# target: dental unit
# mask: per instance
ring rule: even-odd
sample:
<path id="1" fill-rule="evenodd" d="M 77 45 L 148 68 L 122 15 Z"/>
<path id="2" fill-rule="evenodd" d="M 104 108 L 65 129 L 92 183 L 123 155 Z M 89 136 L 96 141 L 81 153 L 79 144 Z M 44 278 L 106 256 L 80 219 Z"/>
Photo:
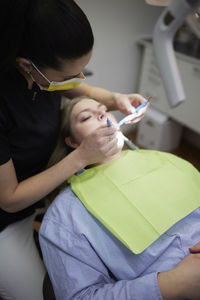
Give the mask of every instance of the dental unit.
<path id="1" fill-rule="evenodd" d="M 161 74 L 168 99 L 169 104 L 171 108 L 176 107 L 185 101 L 186 97 L 180 75 L 173 47 L 173 39 L 177 31 L 184 22 L 185 20 L 189 24 L 194 33 L 199 35 L 199 24 L 196 18 L 199 18 L 199 14 L 194 12 L 200 7 L 200 0 L 173 0 L 172 2 L 164 1 L 170 4 L 166 7 L 156 23 L 153 35 L 153 43 L 155 55 L 159 70 Z M 149 5 L 152 2 L 152 5 L 160 5 L 163 1 L 157 0 L 153 1 L 148 0 Z"/>

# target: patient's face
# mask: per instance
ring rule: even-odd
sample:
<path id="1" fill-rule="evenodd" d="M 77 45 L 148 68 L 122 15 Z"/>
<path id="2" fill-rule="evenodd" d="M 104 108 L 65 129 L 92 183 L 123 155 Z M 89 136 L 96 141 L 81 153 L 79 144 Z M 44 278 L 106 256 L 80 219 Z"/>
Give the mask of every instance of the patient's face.
<path id="1" fill-rule="evenodd" d="M 91 132 L 100 127 L 104 125 L 107 125 L 107 118 L 109 118 L 112 122 L 116 124 L 117 122 L 115 118 L 112 114 L 107 112 L 107 110 L 106 106 L 96 101 L 91 99 L 85 98 L 76 104 L 72 110 L 70 117 L 70 121 L 72 133 L 75 140 L 77 144 L 80 144 L 84 138 L 90 134 Z"/>

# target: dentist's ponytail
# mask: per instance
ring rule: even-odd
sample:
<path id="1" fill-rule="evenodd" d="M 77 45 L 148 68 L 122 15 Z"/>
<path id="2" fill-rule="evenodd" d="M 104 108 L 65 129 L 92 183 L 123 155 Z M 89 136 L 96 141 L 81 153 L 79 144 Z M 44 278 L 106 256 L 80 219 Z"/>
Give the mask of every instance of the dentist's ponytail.
<path id="1" fill-rule="evenodd" d="M 7 69 L 15 64 L 16 57 L 23 57 L 31 60 L 39 67 L 48 67 L 60 70 L 62 67 L 62 59 L 76 59 L 88 53 L 93 48 L 94 38 L 90 24 L 86 16 L 78 5 L 72 0 L 1 0 L 0 19 L 0 27 L 1 31 L 0 38 L 0 74 Z"/>

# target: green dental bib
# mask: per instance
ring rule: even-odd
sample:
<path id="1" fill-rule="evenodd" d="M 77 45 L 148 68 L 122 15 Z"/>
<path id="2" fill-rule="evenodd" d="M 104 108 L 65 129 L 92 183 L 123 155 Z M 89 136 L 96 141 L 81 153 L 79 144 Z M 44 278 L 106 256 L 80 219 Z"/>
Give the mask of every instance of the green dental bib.
<path id="1" fill-rule="evenodd" d="M 200 173 L 189 163 L 171 154 L 162 152 L 147 150 L 135 150 L 137 151 L 125 150 L 121 157 L 108 163 L 89 169 L 77 176 L 73 175 L 69 180 L 73 191 L 89 211 L 98 219 L 102 222 L 107 229 L 111 232 L 133 252 L 137 254 L 143 251 L 173 225 L 187 215 L 200 206 Z"/>

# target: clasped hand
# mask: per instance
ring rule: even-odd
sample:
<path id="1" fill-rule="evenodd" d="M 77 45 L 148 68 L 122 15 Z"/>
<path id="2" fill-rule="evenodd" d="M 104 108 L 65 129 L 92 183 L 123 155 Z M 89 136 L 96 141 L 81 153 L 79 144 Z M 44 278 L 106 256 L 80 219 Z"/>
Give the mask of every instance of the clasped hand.
<path id="1" fill-rule="evenodd" d="M 158 281 L 162 295 L 164 300 L 171 300 L 169 299 L 178 300 L 186 299 L 195 300 L 200 300 L 200 243 L 197 244 L 190 248 L 190 254 L 183 259 L 176 267 L 168 271 L 159 273 L 158 276 Z"/>

